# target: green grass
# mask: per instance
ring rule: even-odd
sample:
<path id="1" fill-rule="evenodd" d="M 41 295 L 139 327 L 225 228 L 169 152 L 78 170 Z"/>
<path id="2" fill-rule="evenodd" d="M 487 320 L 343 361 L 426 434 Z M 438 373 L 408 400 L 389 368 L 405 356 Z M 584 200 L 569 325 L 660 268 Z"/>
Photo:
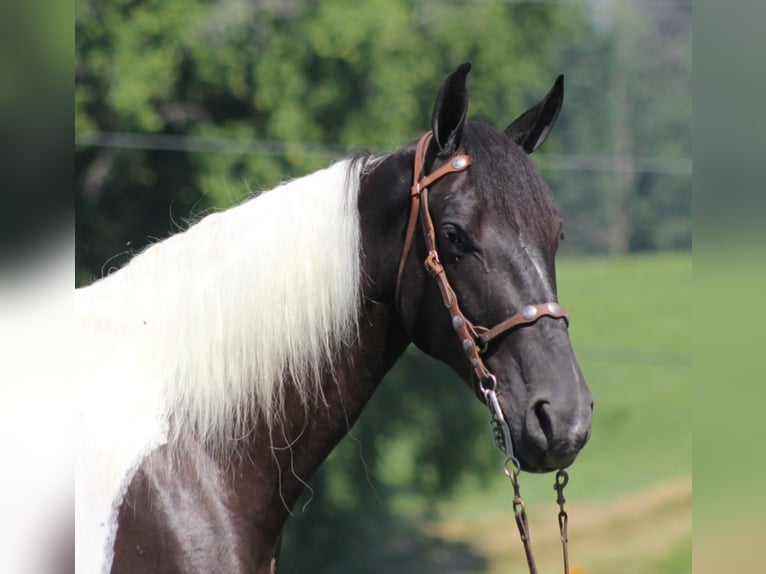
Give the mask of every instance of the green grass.
<path id="1" fill-rule="evenodd" d="M 630 351 L 635 353 L 690 354 L 691 290 L 691 256 L 687 253 L 623 257 L 564 260 L 558 263 L 559 297 L 573 318 L 570 332 L 575 349 L 585 352 L 592 350 Z"/>
<path id="2" fill-rule="evenodd" d="M 691 256 L 685 253 L 618 258 L 566 261 L 559 264 L 559 288 L 562 301 L 566 301 L 572 316 L 571 338 L 595 398 L 593 438 L 573 470 L 572 494 L 597 499 L 691 472 Z"/>

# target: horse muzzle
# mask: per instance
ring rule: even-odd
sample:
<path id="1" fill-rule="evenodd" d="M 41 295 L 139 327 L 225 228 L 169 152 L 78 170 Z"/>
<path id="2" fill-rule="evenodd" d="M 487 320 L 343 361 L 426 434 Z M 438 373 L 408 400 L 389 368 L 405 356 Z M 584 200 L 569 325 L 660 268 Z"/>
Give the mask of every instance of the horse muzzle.
<path id="1" fill-rule="evenodd" d="M 576 405 L 559 403 L 549 397 L 537 396 L 530 401 L 521 426 L 520 440 L 514 440 L 517 457 L 523 469 L 532 472 L 546 472 L 565 468 L 571 465 L 590 437 L 592 416 L 592 401 L 588 390 L 586 399 Z"/>
<path id="2" fill-rule="evenodd" d="M 565 331 L 556 328 L 544 332 L 522 334 L 517 343 L 521 348 L 507 349 L 514 358 L 501 352 L 492 361 L 499 366 L 506 365 L 505 372 L 498 377 L 498 398 L 511 435 L 514 453 L 524 471 L 546 472 L 569 467 L 590 438 L 592 422 L 593 398 L 577 362 Z"/>

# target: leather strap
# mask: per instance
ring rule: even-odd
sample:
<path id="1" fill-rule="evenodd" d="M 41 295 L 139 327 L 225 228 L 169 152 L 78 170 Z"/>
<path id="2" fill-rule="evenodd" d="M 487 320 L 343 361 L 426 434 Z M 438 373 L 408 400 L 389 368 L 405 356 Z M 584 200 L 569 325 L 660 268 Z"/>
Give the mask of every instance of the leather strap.
<path id="1" fill-rule="evenodd" d="M 397 274 L 396 291 L 396 302 L 399 298 L 402 278 L 405 265 L 413 244 L 415 230 L 419 213 L 423 212 L 420 208 L 421 196 L 431 184 L 448 174 L 465 170 L 471 164 L 471 158 L 466 155 L 456 155 L 438 169 L 427 176 L 422 175 L 429 144 L 432 138 L 432 132 L 428 131 L 418 142 L 415 154 L 413 174 L 413 183 L 411 189 L 411 207 L 405 235 L 405 240 Z M 435 234 L 429 215 L 427 225 L 431 225 L 428 230 L 424 229 L 427 241 L 430 236 L 431 244 L 427 246 L 429 251 L 436 251 Z M 429 214 L 427 204 L 424 210 Z"/>
<path id="2" fill-rule="evenodd" d="M 548 316 L 554 318 L 563 318 L 568 323 L 568 314 L 558 303 L 551 302 L 525 306 L 522 310 L 490 329 L 486 329 L 482 327 L 477 327 L 479 334 L 479 340 L 485 345 L 500 335 L 518 326 L 532 323 L 544 316 Z"/>

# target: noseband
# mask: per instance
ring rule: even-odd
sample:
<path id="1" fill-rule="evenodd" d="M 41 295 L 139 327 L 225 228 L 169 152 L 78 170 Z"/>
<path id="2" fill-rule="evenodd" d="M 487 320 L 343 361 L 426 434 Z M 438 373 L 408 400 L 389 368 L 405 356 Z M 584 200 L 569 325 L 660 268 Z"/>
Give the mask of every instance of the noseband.
<path id="1" fill-rule="evenodd" d="M 565 310 L 555 301 L 527 305 L 513 315 L 491 328 L 480 326 L 470 321 L 460 309 L 455 291 L 451 286 L 439 257 L 435 230 L 428 204 L 428 187 L 446 175 L 463 171 L 472 163 L 470 156 L 458 153 L 454 155 L 442 166 L 428 175 L 424 175 L 424 165 L 429 144 L 432 138 L 432 131 L 420 137 L 416 148 L 411 193 L 411 205 L 403 249 L 398 270 L 396 286 L 396 301 L 399 302 L 401 285 L 405 266 L 414 241 L 415 228 L 419 217 L 427 251 L 424 263 L 427 270 L 436 282 L 441 294 L 444 306 L 450 315 L 451 324 L 461 342 L 461 346 L 471 366 L 475 379 L 493 418 L 497 419 L 493 425 L 497 444 L 518 467 L 518 462 L 514 459 L 509 430 L 495 393 L 496 379 L 484 363 L 482 355 L 490 342 L 502 334 L 518 327 L 531 324 L 544 316 L 569 321 Z"/>

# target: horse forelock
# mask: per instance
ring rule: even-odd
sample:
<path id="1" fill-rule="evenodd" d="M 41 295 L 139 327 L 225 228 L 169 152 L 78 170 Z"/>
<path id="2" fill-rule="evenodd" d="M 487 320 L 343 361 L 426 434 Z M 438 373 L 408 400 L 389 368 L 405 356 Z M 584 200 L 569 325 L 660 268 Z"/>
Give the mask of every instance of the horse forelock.
<path id="1" fill-rule="evenodd" d="M 357 200 L 362 157 L 356 157 L 275 188 L 226 211 L 209 215 L 185 231 L 149 247 L 121 270 L 80 291 L 78 305 L 81 324 L 116 338 L 125 361 L 143 361 L 159 375 L 163 410 L 171 425 L 171 436 L 190 430 L 215 449 L 228 449 L 233 440 L 249 434 L 258 420 L 270 427 L 282 412 L 286 382 L 304 405 L 322 399 L 321 376 L 337 364 L 341 349 L 356 338 L 360 291 L 360 233 Z"/>

